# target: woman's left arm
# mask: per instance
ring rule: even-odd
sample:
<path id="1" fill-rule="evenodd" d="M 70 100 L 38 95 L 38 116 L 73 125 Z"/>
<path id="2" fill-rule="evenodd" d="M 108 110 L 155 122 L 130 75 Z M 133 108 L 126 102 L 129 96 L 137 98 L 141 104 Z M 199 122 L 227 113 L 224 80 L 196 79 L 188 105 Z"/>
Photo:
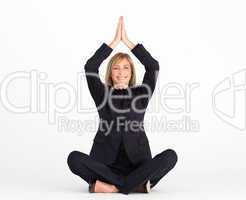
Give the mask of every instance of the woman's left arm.
<path id="1" fill-rule="evenodd" d="M 151 97 L 154 91 L 156 85 L 157 79 L 159 72 L 159 62 L 155 59 L 152 56 L 145 48 L 142 44 L 138 43 L 131 51 L 145 67 L 145 71 L 142 83 L 141 87 L 140 85 L 141 90 L 141 94 L 147 95 L 145 96 L 148 98 L 143 98 L 146 106 Z"/>
<path id="2" fill-rule="evenodd" d="M 143 98 L 144 106 L 147 106 L 148 102 L 150 99 L 155 88 L 158 75 L 159 71 L 159 64 L 157 60 L 152 57 L 152 56 L 145 48 L 142 44 L 138 43 L 136 45 L 132 42 L 129 39 L 127 35 L 123 18 L 122 17 L 121 31 L 121 35 L 123 43 L 124 43 L 145 67 L 145 72 L 144 77 L 142 83 L 139 88 L 141 90 L 141 94 L 143 94 L 145 98 Z"/>

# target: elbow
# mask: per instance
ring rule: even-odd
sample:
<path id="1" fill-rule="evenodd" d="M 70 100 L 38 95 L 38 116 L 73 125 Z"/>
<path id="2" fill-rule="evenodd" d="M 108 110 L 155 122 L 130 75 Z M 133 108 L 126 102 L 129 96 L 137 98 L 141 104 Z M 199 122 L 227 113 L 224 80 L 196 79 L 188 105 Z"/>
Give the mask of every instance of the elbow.
<path id="1" fill-rule="evenodd" d="M 89 67 L 86 63 L 84 66 L 84 71 L 87 71 L 85 72 L 89 71 Z"/>
<path id="2" fill-rule="evenodd" d="M 92 70 L 94 65 L 93 64 L 91 60 L 89 59 L 88 59 L 84 66 L 84 70 L 87 72 L 93 71 Z"/>
<path id="3" fill-rule="evenodd" d="M 156 66 L 155 66 L 157 71 L 159 71 L 159 63 L 160 62 L 156 61 Z"/>
<path id="4" fill-rule="evenodd" d="M 154 59 L 152 65 L 155 71 L 159 71 L 159 62 L 158 61 Z"/>

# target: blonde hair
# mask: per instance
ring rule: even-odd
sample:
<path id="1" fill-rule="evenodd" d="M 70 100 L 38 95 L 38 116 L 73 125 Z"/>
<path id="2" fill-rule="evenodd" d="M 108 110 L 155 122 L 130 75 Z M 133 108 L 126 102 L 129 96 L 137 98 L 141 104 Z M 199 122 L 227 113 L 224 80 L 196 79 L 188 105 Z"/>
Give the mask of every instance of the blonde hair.
<path id="1" fill-rule="evenodd" d="M 109 62 L 108 61 L 107 68 L 105 78 L 105 83 L 108 85 L 113 86 L 113 81 L 111 75 L 112 70 L 112 66 L 116 64 L 117 62 L 122 60 L 123 59 L 127 59 L 130 64 L 131 70 L 131 78 L 130 78 L 128 86 L 135 86 L 136 82 L 136 76 L 135 67 L 133 61 L 129 55 L 130 54 L 119 52 L 112 56 L 112 57 Z"/>

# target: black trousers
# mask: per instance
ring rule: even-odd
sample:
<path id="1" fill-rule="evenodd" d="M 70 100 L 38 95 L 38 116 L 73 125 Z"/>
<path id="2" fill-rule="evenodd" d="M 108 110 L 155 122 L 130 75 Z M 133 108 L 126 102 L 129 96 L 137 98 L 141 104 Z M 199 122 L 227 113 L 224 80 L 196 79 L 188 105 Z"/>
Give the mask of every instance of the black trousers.
<path id="1" fill-rule="evenodd" d="M 132 164 L 127 155 L 124 149 L 121 144 L 121 146 L 116 160 L 113 164 L 107 165 L 94 160 L 88 155 L 82 152 L 78 151 L 72 151 L 69 155 L 67 159 L 67 163 L 69 167 L 72 172 L 80 177 L 84 180 L 89 184 L 94 183 L 97 179 L 108 183 L 113 184 L 118 188 L 120 193 L 127 194 L 133 191 L 138 185 L 150 180 L 150 185 L 152 189 L 160 180 L 164 176 L 174 167 L 177 161 L 177 155 L 175 151 L 171 149 L 167 149 L 160 153 L 150 160 L 140 164 L 136 166 Z"/>

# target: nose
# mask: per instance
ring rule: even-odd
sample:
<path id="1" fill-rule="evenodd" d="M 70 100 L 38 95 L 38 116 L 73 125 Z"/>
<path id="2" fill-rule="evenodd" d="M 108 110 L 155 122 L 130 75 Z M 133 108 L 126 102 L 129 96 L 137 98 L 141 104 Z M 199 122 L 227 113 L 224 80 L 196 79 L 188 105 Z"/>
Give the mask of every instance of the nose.
<path id="1" fill-rule="evenodd" d="M 121 68 L 119 71 L 119 75 L 122 75 L 123 71 Z"/>

